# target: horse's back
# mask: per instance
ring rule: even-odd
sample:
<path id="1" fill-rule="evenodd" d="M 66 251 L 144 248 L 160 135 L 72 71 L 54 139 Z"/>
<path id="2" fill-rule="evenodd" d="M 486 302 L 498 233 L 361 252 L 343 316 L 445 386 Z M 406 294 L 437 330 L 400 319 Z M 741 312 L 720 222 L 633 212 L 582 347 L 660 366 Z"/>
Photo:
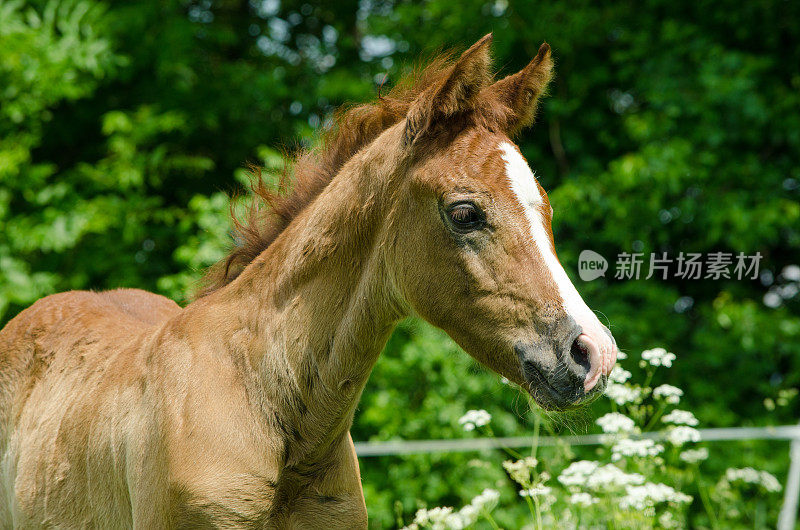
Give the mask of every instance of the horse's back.
<path id="1" fill-rule="evenodd" d="M 100 297 L 116 306 L 122 313 L 147 325 L 157 324 L 174 315 L 181 308 L 174 301 L 163 296 L 137 289 L 119 289 L 115 290 L 96 293 Z"/>
<path id="2" fill-rule="evenodd" d="M 24 378 L 27 387 L 32 385 L 44 374 L 56 358 L 83 351 L 94 344 L 116 344 L 125 343 L 139 336 L 153 326 L 180 311 L 180 307 L 173 301 L 159 295 L 136 289 L 119 289 L 105 292 L 72 291 L 50 295 L 39 300 L 11 320 L 0 332 L 0 414 L 3 421 L 0 425 L 0 433 L 7 426 L 8 414 L 12 408 L 8 400 L 15 393 L 14 389 Z M 109 354 L 115 350 L 108 348 L 99 348 Z"/>
<path id="3" fill-rule="evenodd" d="M 89 471 L 75 468 L 81 455 L 66 453 L 73 450 L 92 450 L 81 443 L 92 431 L 112 429 L 135 401 L 136 387 L 134 382 L 141 377 L 142 363 L 137 357 L 145 340 L 157 330 L 156 325 L 180 311 L 180 307 L 166 298 L 139 290 L 118 290 L 105 292 L 72 291 L 45 297 L 12 319 L 0 332 L 0 454 L 3 458 L 2 481 L 3 505 L 12 497 L 25 505 L 24 491 L 41 498 L 41 486 L 56 490 Z M 2 525 L 9 524 L 10 513 L 0 513 Z"/>

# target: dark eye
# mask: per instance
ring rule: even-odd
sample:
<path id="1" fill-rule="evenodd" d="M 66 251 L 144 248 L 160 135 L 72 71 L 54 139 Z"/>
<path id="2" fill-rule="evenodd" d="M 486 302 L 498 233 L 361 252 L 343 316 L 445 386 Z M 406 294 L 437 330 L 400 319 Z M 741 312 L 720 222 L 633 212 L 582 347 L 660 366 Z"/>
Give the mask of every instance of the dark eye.
<path id="1" fill-rule="evenodd" d="M 484 222 L 484 218 L 482 213 L 474 204 L 468 203 L 458 203 L 450 208 L 448 214 L 454 226 L 460 230 L 474 230 L 483 226 Z"/>

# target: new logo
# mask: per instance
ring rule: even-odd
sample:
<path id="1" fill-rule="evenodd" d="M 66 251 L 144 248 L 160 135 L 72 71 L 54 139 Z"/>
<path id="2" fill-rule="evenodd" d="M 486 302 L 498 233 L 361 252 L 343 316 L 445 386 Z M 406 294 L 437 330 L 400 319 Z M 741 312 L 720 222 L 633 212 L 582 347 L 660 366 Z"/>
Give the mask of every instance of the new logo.
<path id="1" fill-rule="evenodd" d="M 579 271 L 579 277 L 584 281 L 591 281 L 605 275 L 605 273 L 608 269 L 608 262 L 603 256 L 591 250 L 584 250 L 580 253 L 578 263 Z"/>

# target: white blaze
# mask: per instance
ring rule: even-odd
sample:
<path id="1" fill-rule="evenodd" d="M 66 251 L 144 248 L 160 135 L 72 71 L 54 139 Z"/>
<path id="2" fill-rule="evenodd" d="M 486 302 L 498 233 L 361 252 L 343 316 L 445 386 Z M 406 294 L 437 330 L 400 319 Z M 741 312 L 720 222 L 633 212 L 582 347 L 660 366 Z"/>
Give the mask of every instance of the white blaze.
<path id="1" fill-rule="evenodd" d="M 557 258 L 551 244 L 540 208 L 544 202 L 531 169 L 516 147 L 508 142 L 502 142 L 499 147 L 502 152 L 502 157 L 506 164 L 506 171 L 513 193 L 523 208 L 530 228 L 531 237 L 556 286 L 565 311 L 581 326 L 583 333 L 590 336 L 597 344 L 603 356 L 604 365 L 601 369 L 605 373 L 609 372 L 613 362 L 612 358 L 613 344 L 595 315 L 588 307 L 570 280 Z"/>

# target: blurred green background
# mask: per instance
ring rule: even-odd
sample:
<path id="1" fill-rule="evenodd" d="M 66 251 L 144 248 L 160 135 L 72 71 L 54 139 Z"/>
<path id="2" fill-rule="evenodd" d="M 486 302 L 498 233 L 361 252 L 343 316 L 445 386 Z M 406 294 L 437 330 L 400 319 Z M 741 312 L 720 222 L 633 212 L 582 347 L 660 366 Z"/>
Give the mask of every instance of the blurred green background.
<path id="1" fill-rule="evenodd" d="M 591 308 L 603 311 L 624 351 L 663 345 L 679 355 L 667 381 L 686 390 L 685 402 L 706 426 L 782 424 L 798 421 L 797 401 L 777 403 L 779 392 L 800 386 L 800 299 L 796 274 L 800 251 L 800 2 L 772 1 L 527 2 L 473 0 L 296 2 L 283 0 L 117 1 L 0 1 L 0 325 L 40 297 L 62 290 L 140 287 L 186 302 L 202 270 L 220 258 L 229 243 L 228 195 L 244 189 L 246 162 L 280 166 L 280 153 L 314 141 L 314 132 L 340 103 L 373 100 L 380 83 L 393 84 L 408 66 L 441 49 L 466 46 L 492 30 L 497 69 L 508 74 L 525 65 L 545 40 L 553 46 L 557 75 L 535 125 L 517 140 L 555 206 L 554 232 L 561 259 Z M 456 420 L 470 407 L 490 410 L 496 435 L 530 433 L 528 406 L 516 391 L 478 367 L 439 331 L 412 319 L 393 335 L 364 393 L 353 430 L 355 440 L 465 437 Z M 373 525 L 392 526 L 396 510 L 410 515 L 420 502 L 457 505 L 505 476 L 497 464 L 503 456 L 466 454 L 362 459 L 364 485 Z M 761 276 L 754 280 L 615 280 L 612 275 L 589 283 L 577 279 L 577 257 L 582 249 L 593 249 L 613 261 L 619 252 L 761 252 Z M 720 445 L 720 465 L 758 465 L 785 479 L 786 444 L 748 443 Z M 607 404 L 597 403 L 593 410 L 555 430 L 583 430 Z"/>

